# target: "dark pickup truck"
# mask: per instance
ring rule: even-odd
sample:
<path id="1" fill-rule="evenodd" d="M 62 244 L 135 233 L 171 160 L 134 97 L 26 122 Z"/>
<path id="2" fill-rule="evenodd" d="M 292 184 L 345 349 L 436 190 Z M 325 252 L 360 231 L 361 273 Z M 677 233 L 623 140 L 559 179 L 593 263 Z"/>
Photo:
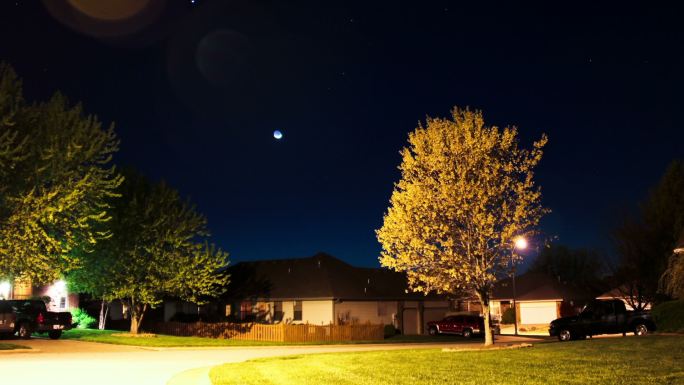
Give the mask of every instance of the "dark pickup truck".
<path id="1" fill-rule="evenodd" d="M 20 338 L 27 339 L 35 332 L 42 333 L 47 333 L 51 339 L 58 339 L 61 335 L 63 330 L 67 330 L 71 328 L 72 319 L 70 313 L 66 312 L 48 312 L 44 302 L 40 300 L 0 300 L 0 334 L 9 335 L 17 334 Z"/>
<path id="2" fill-rule="evenodd" d="M 568 341 L 572 339 L 582 339 L 595 335 L 633 332 L 639 336 L 648 334 L 650 331 L 654 331 L 656 327 L 650 314 L 645 312 L 626 311 L 624 302 L 620 300 L 595 300 L 586 305 L 579 315 L 556 319 L 550 323 L 549 334 L 553 336 L 557 336 L 560 341 Z"/>

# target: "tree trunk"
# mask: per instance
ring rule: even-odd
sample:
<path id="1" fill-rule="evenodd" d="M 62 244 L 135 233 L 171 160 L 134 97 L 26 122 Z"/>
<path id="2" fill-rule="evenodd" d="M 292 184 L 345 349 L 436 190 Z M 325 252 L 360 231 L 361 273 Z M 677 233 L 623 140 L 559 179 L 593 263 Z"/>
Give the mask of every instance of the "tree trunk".
<path id="1" fill-rule="evenodd" d="M 489 346 L 493 345 L 493 337 L 490 325 L 489 295 L 488 292 L 478 292 L 476 293 L 482 307 L 483 316 L 484 320 L 484 329 L 485 335 L 484 346 Z"/>
<path id="2" fill-rule="evenodd" d="M 98 329 L 103 330 L 106 328 L 106 320 L 108 315 L 109 307 L 109 302 L 103 299 L 102 298 L 101 303 L 100 313 L 99 316 Z"/>
<path id="3" fill-rule="evenodd" d="M 142 323 L 145 312 L 147 308 L 147 304 L 143 305 L 137 304 L 132 301 L 130 309 L 131 311 L 131 319 L 130 334 L 138 334 L 140 331 L 140 327 Z"/>

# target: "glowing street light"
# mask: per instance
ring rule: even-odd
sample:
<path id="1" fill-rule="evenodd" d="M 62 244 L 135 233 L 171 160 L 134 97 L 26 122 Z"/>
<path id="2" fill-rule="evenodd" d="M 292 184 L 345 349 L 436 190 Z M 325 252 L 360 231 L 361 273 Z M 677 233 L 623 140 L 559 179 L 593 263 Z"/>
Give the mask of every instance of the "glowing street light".
<path id="1" fill-rule="evenodd" d="M 527 240 L 523 237 L 517 237 L 514 242 L 515 248 L 519 250 L 524 250 L 527 248 L 528 244 Z"/>

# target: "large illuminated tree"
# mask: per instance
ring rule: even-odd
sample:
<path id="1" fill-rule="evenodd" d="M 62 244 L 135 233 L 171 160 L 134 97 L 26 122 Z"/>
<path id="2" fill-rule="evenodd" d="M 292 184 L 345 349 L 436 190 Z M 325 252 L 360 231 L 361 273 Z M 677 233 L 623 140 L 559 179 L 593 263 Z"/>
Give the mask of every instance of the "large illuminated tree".
<path id="1" fill-rule="evenodd" d="M 380 261 L 384 267 L 407 273 L 409 287 L 418 292 L 458 293 L 466 292 L 477 297 L 482 305 L 485 321 L 485 346 L 493 343 L 489 322 L 489 304 L 492 287 L 497 280 L 512 270 L 513 248 L 516 237 L 533 235 L 540 219 L 547 210 L 541 206 L 541 190 L 534 182 L 533 170 L 542 157 L 542 149 L 548 139 L 544 135 L 530 150 L 519 147 L 517 128 L 486 126 L 481 111 L 454 108 L 450 119 L 429 118 L 409 135 L 408 144 L 402 151 L 401 178 L 395 186 L 383 225 L 376 233 L 382 246 Z"/>
<path id="2" fill-rule="evenodd" d="M 212 297 L 221 294 L 229 279 L 222 271 L 228 263 L 228 255 L 207 242 L 209 235 L 206 218 L 197 212 L 194 206 L 181 199 L 179 193 L 164 183 L 153 183 L 133 171 L 126 171 L 124 182 L 118 191 L 122 197 L 112 200 L 112 218 L 108 225 L 113 235 L 105 241 L 98 243 L 96 252 L 89 254 L 84 260 L 82 271 L 73 273 L 69 279 L 75 285 L 87 288 L 90 293 L 104 300 L 119 299 L 129 306 L 131 318 L 130 333 L 137 333 L 147 310 L 160 304 L 165 297 L 174 297 L 200 304 Z"/>
<path id="3" fill-rule="evenodd" d="M 80 260 L 74 249 L 89 250 L 100 240 L 109 237 L 108 231 L 103 231 L 101 225 L 109 219 L 107 200 L 113 196 L 122 179 L 110 162 L 119 144 L 112 127 L 104 129 L 96 117 L 84 113 L 80 105 L 71 106 L 62 95 L 56 94 L 45 103 L 29 104 L 23 99 L 21 82 L 9 65 L 0 63 L 0 271 L 4 275 L 29 279 L 35 284 L 49 282 L 79 264 Z"/>

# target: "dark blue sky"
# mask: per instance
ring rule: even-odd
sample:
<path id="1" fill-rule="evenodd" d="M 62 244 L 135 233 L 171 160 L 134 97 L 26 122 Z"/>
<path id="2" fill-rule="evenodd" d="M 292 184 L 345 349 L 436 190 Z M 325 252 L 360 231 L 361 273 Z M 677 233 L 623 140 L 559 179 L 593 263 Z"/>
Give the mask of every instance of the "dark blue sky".
<path id="1" fill-rule="evenodd" d="M 454 104 L 482 109 L 489 124 L 518 126 L 527 145 L 545 131 L 551 138 L 537 176 L 547 205 L 554 211 L 543 222 L 542 230 L 571 246 L 607 248 L 609 230 L 622 209 L 636 206 L 673 158 L 684 158 L 684 94 L 684 35 L 681 6 L 620 2 L 546 4 L 525 7 L 509 2 L 460 4 L 444 1 L 407 2 L 395 1 L 238 1 L 220 0 L 174 1 L 148 0 L 148 8 L 128 9 L 126 4 L 146 4 L 145 0 L 121 2 L 121 8 L 74 10 L 71 2 L 54 0 L 50 12 L 38 1 L 5 1 L 0 4 L 0 59 L 10 62 L 24 79 L 28 98 L 43 99 L 58 89 L 107 122 L 115 121 L 122 144 L 116 162 L 135 166 L 153 178 L 163 178 L 191 198 L 208 217 L 215 242 L 230 252 L 233 260 L 306 256 L 323 250 L 358 265 L 376 266 L 379 247 L 373 231 L 381 225 L 407 135 L 425 115 L 444 116 Z M 135 16 L 122 22 L 114 18 L 122 11 Z M 279 143 L 271 135 L 276 128 L 285 134 Z"/>

